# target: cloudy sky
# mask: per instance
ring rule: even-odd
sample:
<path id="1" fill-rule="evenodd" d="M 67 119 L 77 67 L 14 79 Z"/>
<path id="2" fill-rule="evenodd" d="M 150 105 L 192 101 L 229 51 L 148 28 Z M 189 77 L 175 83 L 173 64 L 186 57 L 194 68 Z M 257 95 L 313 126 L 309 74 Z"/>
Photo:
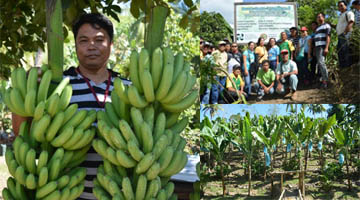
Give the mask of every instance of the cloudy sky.
<path id="1" fill-rule="evenodd" d="M 234 0 L 200 0 L 200 12 L 201 12 L 205 11 L 210 12 L 214 11 L 220 13 L 231 26 L 233 27 L 234 21 Z M 283 2 L 286 0 L 245 0 L 242 2 Z"/>

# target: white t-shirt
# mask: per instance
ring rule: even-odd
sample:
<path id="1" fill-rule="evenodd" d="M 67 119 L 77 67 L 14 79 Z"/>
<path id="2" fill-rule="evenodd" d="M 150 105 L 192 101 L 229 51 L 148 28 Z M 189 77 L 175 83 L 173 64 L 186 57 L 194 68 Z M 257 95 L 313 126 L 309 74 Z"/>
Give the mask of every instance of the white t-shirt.
<path id="1" fill-rule="evenodd" d="M 352 11 L 348 11 L 343 13 L 342 13 L 339 18 L 336 28 L 337 35 L 341 35 L 345 31 L 346 27 L 348 24 L 348 22 L 353 21 L 354 23 L 355 19 L 354 14 Z M 347 21 L 346 18 L 346 14 L 347 16 Z"/>
<path id="2" fill-rule="evenodd" d="M 232 58 L 228 61 L 228 72 L 230 75 L 233 71 L 233 67 L 237 64 L 241 66 L 240 64 L 236 59 Z"/>

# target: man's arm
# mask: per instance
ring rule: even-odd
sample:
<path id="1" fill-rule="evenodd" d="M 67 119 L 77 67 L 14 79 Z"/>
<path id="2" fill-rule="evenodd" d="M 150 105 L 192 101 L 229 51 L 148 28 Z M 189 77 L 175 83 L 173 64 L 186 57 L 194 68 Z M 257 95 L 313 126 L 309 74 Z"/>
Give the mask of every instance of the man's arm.
<path id="1" fill-rule="evenodd" d="M 261 79 L 259 79 L 257 80 L 259 84 L 260 84 L 263 89 L 267 88 L 266 87 L 262 82 Z"/>
<path id="2" fill-rule="evenodd" d="M 331 38 L 330 40 L 330 35 L 327 35 L 326 42 L 326 46 L 324 50 L 324 56 L 326 56 L 328 52 L 330 42 Z"/>

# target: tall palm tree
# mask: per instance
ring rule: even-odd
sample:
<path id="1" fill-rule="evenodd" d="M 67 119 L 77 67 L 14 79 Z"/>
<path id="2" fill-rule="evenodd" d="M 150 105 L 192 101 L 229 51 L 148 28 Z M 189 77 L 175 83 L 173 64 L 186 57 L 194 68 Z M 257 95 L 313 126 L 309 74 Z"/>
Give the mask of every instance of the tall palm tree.
<path id="1" fill-rule="evenodd" d="M 314 116 L 315 119 L 315 114 L 321 114 L 326 111 L 325 107 L 321 104 L 309 104 L 307 108 L 307 110 L 313 114 Z"/>
<path id="2" fill-rule="evenodd" d="M 224 110 L 221 105 L 222 104 L 205 104 L 202 110 L 204 113 L 205 115 L 207 111 L 208 113 L 209 111 L 211 118 L 212 120 L 214 116 L 219 110 L 224 111 Z"/>

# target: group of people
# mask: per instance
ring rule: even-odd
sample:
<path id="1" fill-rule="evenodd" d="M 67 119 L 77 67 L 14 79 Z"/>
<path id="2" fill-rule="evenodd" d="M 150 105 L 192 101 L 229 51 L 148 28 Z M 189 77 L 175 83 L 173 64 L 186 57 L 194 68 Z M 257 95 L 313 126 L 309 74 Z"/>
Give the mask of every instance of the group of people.
<path id="1" fill-rule="evenodd" d="M 241 52 L 236 42 L 230 43 L 228 39 L 218 42 L 218 48 L 214 50 L 211 44 L 202 40 L 200 41 L 201 59 L 203 59 L 207 56 L 212 56 L 218 66 L 223 69 L 216 75 L 216 82 L 201 95 L 201 100 L 203 104 L 232 103 L 242 95 L 247 99 L 254 91 L 257 96 L 257 101 L 261 101 L 265 95 L 270 95 L 275 92 L 281 95 L 289 96 L 292 100 L 296 100 L 297 96 L 297 88 L 299 82 L 305 86 L 319 83 L 320 88 L 325 89 L 328 87 L 328 71 L 325 62 L 325 58 L 329 51 L 332 25 L 325 22 L 325 15 L 322 13 L 317 13 L 316 20 L 311 23 L 311 35 L 309 35 L 307 27 L 301 27 L 300 31 L 296 26 L 289 29 L 289 36 L 285 31 L 281 33 L 281 38 L 277 42 L 275 38 L 269 38 L 267 45 L 265 45 L 265 38 L 259 37 L 256 44 L 252 41 L 248 43 L 247 49 Z M 358 0 L 352 2 L 356 12 L 348 11 L 346 1 L 338 1 L 338 8 L 341 13 L 336 28 L 336 32 L 338 36 L 338 42 L 337 49 L 340 68 L 349 67 L 355 61 L 349 40 L 353 26 L 360 26 L 360 1 Z M 227 71 L 228 75 L 224 72 Z"/>

